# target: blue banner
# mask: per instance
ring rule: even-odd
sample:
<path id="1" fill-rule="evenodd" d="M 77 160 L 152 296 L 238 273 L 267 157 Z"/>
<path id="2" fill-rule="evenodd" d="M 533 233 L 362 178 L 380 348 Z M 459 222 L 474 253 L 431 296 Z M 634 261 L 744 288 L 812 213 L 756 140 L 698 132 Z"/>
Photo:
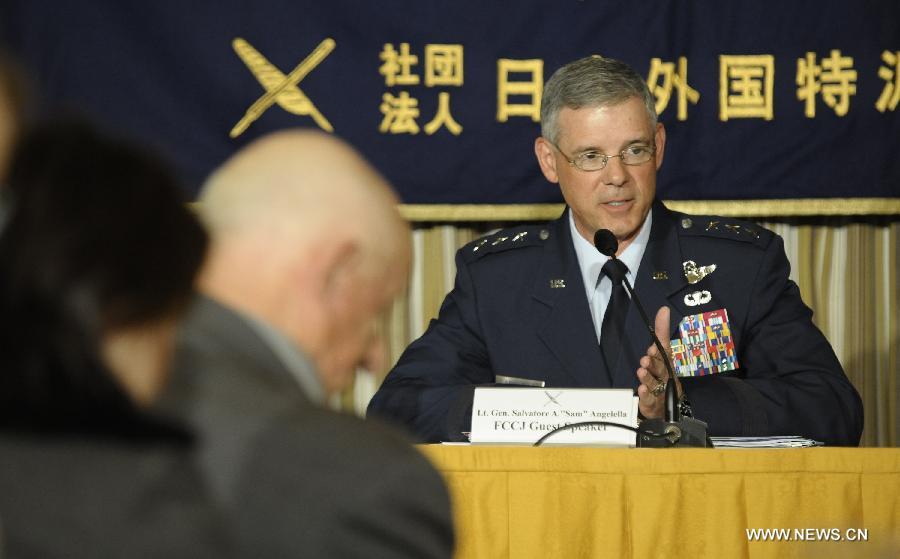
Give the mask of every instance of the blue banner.
<path id="1" fill-rule="evenodd" d="M 900 197 L 900 3 L 893 1 L 802 0 L 757 2 L 536 0 L 478 2 L 438 0 L 220 2 L 5 0 L 0 8 L 0 40 L 30 73 L 46 110 L 72 106 L 156 146 L 173 160 L 193 193 L 209 172 L 238 148 L 265 133 L 285 127 L 314 127 L 334 132 L 354 144 L 388 177 L 408 204 L 537 203 L 561 201 L 559 189 L 544 180 L 533 156 L 533 139 L 539 134 L 538 111 L 543 83 L 561 65 L 591 53 L 623 59 L 647 78 L 668 133 L 666 156 L 659 180 L 659 195 L 669 200 Z"/>

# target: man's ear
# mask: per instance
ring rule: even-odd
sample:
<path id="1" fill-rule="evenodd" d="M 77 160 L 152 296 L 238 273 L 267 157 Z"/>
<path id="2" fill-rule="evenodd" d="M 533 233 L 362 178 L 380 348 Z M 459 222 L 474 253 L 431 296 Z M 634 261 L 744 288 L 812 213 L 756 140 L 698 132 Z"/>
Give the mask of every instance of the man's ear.
<path id="1" fill-rule="evenodd" d="M 556 160 L 552 145 L 544 137 L 539 137 L 535 140 L 534 149 L 535 153 L 542 172 L 547 180 L 552 183 L 558 183 L 559 179 L 556 166 Z"/>
<path id="2" fill-rule="evenodd" d="M 349 239 L 337 239 L 327 245 L 319 256 L 321 260 L 320 296 L 324 304 L 331 310 L 337 310 L 347 302 L 349 294 L 358 287 L 356 283 L 360 281 L 361 249 L 357 240 Z"/>

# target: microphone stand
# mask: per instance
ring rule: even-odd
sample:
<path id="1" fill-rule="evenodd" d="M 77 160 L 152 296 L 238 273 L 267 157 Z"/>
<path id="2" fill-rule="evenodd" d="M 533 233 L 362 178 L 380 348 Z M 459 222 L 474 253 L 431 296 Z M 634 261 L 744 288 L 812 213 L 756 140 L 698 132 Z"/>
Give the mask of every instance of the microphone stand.
<path id="1" fill-rule="evenodd" d="M 669 376 L 665 389 L 665 413 L 664 418 L 645 419 L 641 423 L 641 429 L 645 433 L 638 433 L 637 446 L 647 448 L 698 447 L 712 447 L 707 434 L 708 426 L 705 422 L 689 417 L 682 417 L 678 406 L 676 389 L 674 380 L 675 376 L 666 351 L 655 332 L 655 328 L 648 318 L 627 277 L 623 277 L 623 282 L 652 338 L 662 358 Z"/>
<path id="2" fill-rule="evenodd" d="M 666 351 L 655 332 L 654 325 L 649 319 L 627 277 L 623 275 L 623 282 L 654 342 L 663 359 L 669 377 L 665 389 L 665 417 L 643 420 L 637 439 L 637 446 L 652 448 L 683 447 L 712 447 L 707 434 L 708 428 L 706 423 L 690 417 L 681 417 L 674 380 L 675 376 Z M 612 259 L 616 259 L 618 241 L 613 233 L 606 229 L 599 229 L 594 236 L 594 245 L 600 253 Z"/>

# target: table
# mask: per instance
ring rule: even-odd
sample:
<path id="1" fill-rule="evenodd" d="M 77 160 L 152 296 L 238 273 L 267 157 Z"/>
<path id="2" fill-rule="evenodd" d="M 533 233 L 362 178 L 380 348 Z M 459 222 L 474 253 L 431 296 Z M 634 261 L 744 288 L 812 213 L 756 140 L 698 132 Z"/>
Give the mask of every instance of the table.
<path id="1" fill-rule="evenodd" d="M 444 476 L 451 491 L 458 538 L 457 558 L 680 557 L 889 557 L 900 556 L 900 448 L 720 449 L 612 449 L 608 448 L 424 445 L 420 447 Z M 786 537 L 790 541 L 752 541 L 747 529 L 788 529 L 786 533 L 769 533 L 769 538 Z"/>

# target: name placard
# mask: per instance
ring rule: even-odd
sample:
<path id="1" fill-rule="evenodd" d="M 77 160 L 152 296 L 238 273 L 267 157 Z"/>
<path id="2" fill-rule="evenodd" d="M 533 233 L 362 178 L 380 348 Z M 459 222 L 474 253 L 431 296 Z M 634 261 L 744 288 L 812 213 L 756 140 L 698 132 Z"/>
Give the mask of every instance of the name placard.
<path id="1" fill-rule="evenodd" d="M 610 426 L 594 425 L 573 425 L 581 422 L 598 421 L 615 423 L 637 427 L 638 401 L 630 389 L 607 389 L 478 387 L 474 393 L 470 442 L 475 443 L 493 443 L 532 444 L 545 434 L 555 429 L 568 425 L 573 426 L 550 437 L 544 444 L 623 446 L 635 446 L 635 432 Z"/>

